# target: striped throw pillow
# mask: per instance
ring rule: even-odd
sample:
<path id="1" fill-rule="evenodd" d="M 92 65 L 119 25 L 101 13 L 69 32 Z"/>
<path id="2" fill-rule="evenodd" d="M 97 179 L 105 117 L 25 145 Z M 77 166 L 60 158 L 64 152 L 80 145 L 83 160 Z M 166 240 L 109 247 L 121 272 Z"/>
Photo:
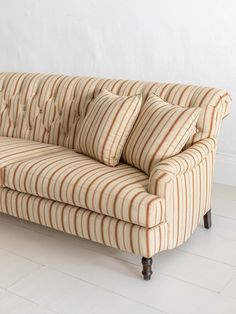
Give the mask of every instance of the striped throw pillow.
<path id="1" fill-rule="evenodd" d="M 128 163 L 140 169 L 149 175 L 153 166 L 159 161 L 179 153 L 189 138 L 196 130 L 196 125 L 201 108 L 186 108 L 170 104 L 164 101 L 155 94 L 151 94 L 142 107 L 138 118 L 125 145 L 122 157 Z"/>
<path id="2" fill-rule="evenodd" d="M 77 152 L 87 155 L 110 166 L 116 166 L 119 162 L 125 143 L 137 117 L 140 110 L 142 99 L 142 95 L 130 96 L 118 96 L 104 89 L 94 100 L 92 100 L 88 107 L 87 113 L 83 119 L 78 135 L 76 147 Z"/>

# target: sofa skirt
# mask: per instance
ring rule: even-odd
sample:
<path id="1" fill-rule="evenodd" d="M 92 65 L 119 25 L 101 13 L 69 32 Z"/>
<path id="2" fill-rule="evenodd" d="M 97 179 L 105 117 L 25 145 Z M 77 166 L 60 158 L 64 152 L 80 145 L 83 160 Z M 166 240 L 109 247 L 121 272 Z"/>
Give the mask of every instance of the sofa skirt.
<path id="1" fill-rule="evenodd" d="M 0 212 L 26 220 L 80 237 L 138 255 L 146 257 L 151 257 L 160 251 L 167 249 L 168 245 L 168 227 L 167 223 L 163 223 L 151 228 L 147 228 L 126 222 L 82 208 L 51 200 L 23 193 L 6 188 L 0 188 Z"/>

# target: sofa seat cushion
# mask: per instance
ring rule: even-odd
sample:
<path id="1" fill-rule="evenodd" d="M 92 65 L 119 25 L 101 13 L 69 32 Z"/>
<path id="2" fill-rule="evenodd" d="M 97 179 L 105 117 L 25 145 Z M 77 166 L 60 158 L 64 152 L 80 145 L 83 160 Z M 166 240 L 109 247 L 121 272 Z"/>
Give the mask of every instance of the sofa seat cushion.
<path id="1" fill-rule="evenodd" d="M 4 182 L 3 183 L 4 177 L 4 170 L 5 166 L 15 164 L 13 163 L 22 161 L 32 159 L 36 157 L 48 155 L 52 153 L 61 152 L 66 150 L 66 148 L 59 146 L 37 142 L 33 141 L 0 136 L 0 186 L 2 186 Z"/>
<path id="2" fill-rule="evenodd" d="M 68 149 L 66 151 L 47 156 L 42 156 L 30 160 L 18 162 L 6 167 L 4 185 L 8 188 L 33 195 L 38 196 L 81 207 L 141 226 L 150 227 L 157 225 L 164 220 L 164 212 L 163 199 L 160 198 L 147 192 L 148 180 L 148 176 L 139 170 L 126 164 L 119 164 L 115 169 L 105 165 L 84 155 L 76 153 L 75 151 Z"/>
<path id="3" fill-rule="evenodd" d="M 7 188 L 0 188 L 0 212 L 49 227 L 77 236 L 129 252 L 145 257 L 150 257 L 160 251 L 167 249 L 168 241 L 168 225 L 164 222 L 155 227 L 147 229 L 144 227 L 136 225 L 82 208 L 27 194 L 11 190 Z M 95 259 L 94 263 L 98 263 Z"/>

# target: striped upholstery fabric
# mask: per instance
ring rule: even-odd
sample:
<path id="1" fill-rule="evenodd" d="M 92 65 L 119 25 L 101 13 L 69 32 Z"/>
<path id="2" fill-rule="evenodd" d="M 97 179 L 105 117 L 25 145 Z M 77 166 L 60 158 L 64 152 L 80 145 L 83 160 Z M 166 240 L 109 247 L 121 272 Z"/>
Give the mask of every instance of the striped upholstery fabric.
<path id="1" fill-rule="evenodd" d="M 143 95 L 143 104 L 149 95 L 153 93 L 161 97 L 165 101 L 171 104 L 183 107 L 199 107 L 202 109 L 197 124 L 197 132 L 190 137 L 185 147 L 186 148 L 198 141 L 205 138 L 212 137 L 217 138 L 221 124 L 221 120 L 229 114 L 230 108 L 231 98 L 227 91 L 220 89 L 190 85 L 167 83 L 159 83 L 135 81 L 123 80 L 101 79 L 96 86 L 95 92 L 95 96 L 104 88 L 120 95 L 134 95 L 140 93 Z"/>
<path id="2" fill-rule="evenodd" d="M 60 153 L 67 150 L 66 148 L 54 145 L 47 144 L 26 140 L 12 138 L 4 137 L 0 136 L 0 186 L 2 186 L 4 182 L 4 167 L 8 165 L 13 165 L 14 163 L 26 160 L 31 160 L 36 157 L 43 156 L 48 156 L 49 154 Z"/>
<path id="3" fill-rule="evenodd" d="M 0 73 L 0 136 L 8 136 L 65 146 L 70 148 L 74 148 L 81 122 L 81 118 L 87 109 L 88 103 L 104 89 L 106 89 L 118 95 L 132 96 L 137 94 L 142 93 L 144 102 L 150 93 L 154 93 L 160 96 L 164 100 L 172 104 L 179 105 L 183 107 L 201 107 L 202 109 L 197 125 L 198 132 L 190 137 L 187 146 L 204 138 L 211 137 L 217 138 L 222 118 L 228 115 L 230 107 L 230 96 L 226 91 L 213 88 L 186 85 L 163 83 L 153 83 L 137 81 L 102 79 L 96 78 L 76 77 L 57 75 L 22 73 Z"/>
<path id="4" fill-rule="evenodd" d="M 62 202 L 81 207 L 145 227 L 152 227 L 164 221 L 164 211 L 163 200 L 156 195 L 152 195 L 147 192 L 148 178 L 144 173 L 126 164 L 120 164 L 116 167 L 112 168 L 81 154 L 76 153 L 72 150 L 67 149 L 66 151 L 56 154 L 44 157 L 35 158 L 31 160 L 21 162 L 5 167 L 5 178 L 4 185 L 10 189 Z"/>
<path id="5" fill-rule="evenodd" d="M 225 90 L 187 85 L 143 82 L 139 81 L 119 80 L 26 73 L 0 73 L 0 166 L 1 172 L 0 211 L 12 215 L 76 235 L 149 258 L 161 250 L 173 248 L 183 243 L 192 234 L 202 216 L 209 210 L 211 201 L 211 189 L 217 137 L 221 124 L 221 120 L 229 114 L 231 98 Z M 142 94 L 141 110 L 148 97 L 153 93 L 159 96 L 165 101 L 183 108 L 201 108 L 196 133 L 191 135 L 185 146 L 186 151 L 150 166 L 150 176 L 127 164 L 121 163 L 116 167 L 112 168 L 73 151 L 81 128 L 83 118 L 88 110 L 90 102 L 104 89 L 120 96 L 131 96 Z M 127 145 L 123 158 L 128 161 L 130 151 Z"/>
<path id="6" fill-rule="evenodd" d="M 165 102 L 160 98 L 154 94 L 151 94 L 143 106 L 137 120 L 125 145 L 123 156 L 125 161 L 134 166 L 149 174 L 154 165 L 161 160 L 170 157 L 179 153 L 189 138 L 195 130 L 198 117 L 200 112 L 200 108 L 183 108 L 179 106 L 169 104 Z"/>
<path id="7" fill-rule="evenodd" d="M 181 244 L 188 239 L 195 229 L 203 215 L 211 208 L 211 193 L 215 154 L 216 142 L 212 137 L 208 139 L 204 139 L 195 144 L 190 148 L 178 155 L 161 162 L 157 164 L 153 170 L 149 179 L 149 192 L 160 196 L 165 199 L 166 211 L 166 221 L 169 227 L 168 244 L 169 249 L 173 248 Z"/>
<path id="8" fill-rule="evenodd" d="M 80 118 L 83 114 L 86 107 L 93 97 L 96 84 L 99 80 L 95 78 L 84 78 L 59 75 L 38 74 L 26 73 L 0 73 L 0 135 L 32 140 L 59 145 L 71 148 L 74 148 L 74 144 L 79 128 Z"/>
<path id="9" fill-rule="evenodd" d="M 14 216 L 62 231 L 90 240 L 142 256 L 149 257 L 160 251 L 167 249 L 167 224 L 163 223 L 155 227 L 149 229 L 119 220 L 81 208 L 57 202 L 39 197 L 32 196 L 5 188 L 0 188 L 0 212 Z"/>
<path id="10" fill-rule="evenodd" d="M 90 103 L 86 115 L 81 124 L 81 127 L 78 133 L 78 137 L 76 146 L 76 150 L 81 153 L 85 154 L 110 166 L 116 166 L 119 162 L 122 152 L 124 146 L 128 136 L 136 119 L 140 109 L 142 97 L 141 95 L 128 97 L 124 96 L 118 96 L 108 91 L 104 90 Z"/>

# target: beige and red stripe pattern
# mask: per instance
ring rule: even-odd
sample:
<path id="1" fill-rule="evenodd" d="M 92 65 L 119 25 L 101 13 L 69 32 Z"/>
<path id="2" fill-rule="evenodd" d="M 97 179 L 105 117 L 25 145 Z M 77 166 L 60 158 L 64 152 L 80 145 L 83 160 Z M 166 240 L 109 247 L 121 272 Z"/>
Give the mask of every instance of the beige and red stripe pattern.
<path id="1" fill-rule="evenodd" d="M 99 80 L 95 78 L 85 78 L 60 75 L 37 74 L 27 73 L 0 73 L 0 135 L 32 140 L 74 148 L 74 143 L 79 129 L 80 119 L 86 109 L 86 107 L 93 97 L 94 90 L 96 85 Z"/>
<path id="2" fill-rule="evenodd" d="M 157 94 L 164 100 L 172 104 L 178 105 L 182 107 L 201 107 L 200 117 L 197 124 L 198 132 L 190 137 L 187 144 L 188 148 L 192 144 L 204 138 L 211 137 L 217 138 L 222 119 L 229 114 L 231 98 L 228 93 L 224 90 L 207 87 L 165 83 L 155 83 L 136 81 L 104 79 L 85 77 L 76 77 L 60 75 L 37 74 L 25 73 L 0 73 L 0 135 L 33 140 L 74 148 L 81 123 L 81 118 L 84 114 L 90 101 L 101 92 L 104 88 L 120 96 L 133 96 L 141 93 L 143 96 L 143 103 L 151 93 Z"/>
<path id="3" fill-rule="evenodd" d="M 200 110 L 199 108 L 183 108 L 179 106 L 168 104 L 159 97 L 154 94 L 151 94 L 143 106 L 137 120 L 125 145 L 123 153 L 123 159 L 130 164 L 143 171 L 149 175 L 155 164 L 162 160 L 172 156 L 178 154 L 186 143 L 190 136 L 195 130 L 196 125 Z"/>
<path id="4" fill-rule="evenodd" d="M 32 160 L 34 158 L 42 156 L 48 156 L 55 153 L 61 153 L 66 151 L 67 149 L 63 147 L 54 145 L 46 144 L 38 142 L 26 140 L 4 137 L 0 136 L 0 186 L 3 186 L 4 182 L 4 169 L 6 165 L 10 166 L 17 162 L 28 160 Z"/>
<path id="5" fill-rule="evenodd" d="M 142 226 L 149 228 L 154 226 L 164 221 L 165 211 L 163 198 L 147 193 L 148 180 L 148 176 L 136 169 L 124 163 L 112 168 L 101 163 L 86 156 L 67 149 L 66 151 L 21 162 L 17 162 L 10 166 L 5 166 L 5 177 L 4 186 L 8 188 L 33 195 L 51 199 L 84 208 Z"/>
<path id="6" fill-rule="evenodd" d="M 142 98 L 141 94 L 136 96 L 132 96 L 128 97 L 124 96 L 118 96 L 108 91 L 104 90 L 90 103 L 86 115 L 81 124 L 76 143 L 76 150 L 80 153 L 84 154 L 102 162 L 107 165 L 112 166 L 116 166 L 119 162 L 125 143 L 140 110 Z"/>
<path id="7" fill-rule="evenodd" d="M 216 146 L 216 142 L 222 119 L 229 114 L 231 98 L 226 91 L 219 89 L 187 85 L 118 80 L 38 74 L 18 73 L 0 73 L 0 136 L 12 137 L 8 139 L 1 138 L 0 144 L 6 141 L 5 145 L 11 145 L 16 138 L 25 141 L 23 152 L 18 144 L 13 144 L 15 150 L 12 156 L 0 146 L 0 166 L 2 183 L 12 188 L 0 188 L 0 211 L 108 245 L 150 258 L 159 251 L 173 248 L 181 244 L 192 234 L 202 216 L 210 208 L 212 180 Z M 197 123 L 197 132 L 190 137 L 182 153 L 153 165 L 150 169 L 150 177 L 135 168 L 122 163 L 113 169 L 64 147 L 75 148 L 76 139 L 81 128 L 82 120 L 87 111 L 89 104 L 104 88 L 120 96 L 131 96 L 142 94 L 143 104 L 150 94 L 154 93 L 171 104 L 186 108 L 201 108 L 200 116 Z M 46 143 L 61 145 L 61 151 L 54 151 L 55 145 L 45 155 L 45 145 L 32 155 L 33 147 L 28 148 L 28 140 Z M 24 194 L 13 189 L 29 193 Z"/>
<path id="8" fill-rule="evenodd" d="M 167 249 L 167 240 L 168 228 L 166 222 L 155 227 L 148 229 L 119 220 L 115 218 L 92 212 L 88 210 L 50 200 L 37 197 L 15 191 L 5 188 L 0 188 L 0 212 L 7 214 L 65 232 L 77 236 L 116 248 L 142 256 L 146 257 L 150 257 L 160 251 Z"/>
<path id="9" fill-rule="evenodd" d="M 168 241 L 168 248 L 170 249 L 178 246 L 186 241 L 197 227 L 201 218 L 211 207 L 211 195 L 212 181 L 214 166 L 216 142 L 213 138 L 208 138 L 200 141 L 178 155 L 170 158 L 157 164 L 151 173 L 149 181 L 149 192 L 157 195 L 165 199 L 166 215 L 165 220 L 168 224 L 169 228 Z"/>
<path id="10" fill-rule="evenodd" d="M 221 124 L 221 120 L 229 114 L 230 110 L 231 98 L 228 92 L 224 90 L 215 88 L 190 85 L 167 83 L 147 82 L 122 80 L 100 79 L 96 86 L 94 95 L 96 95 L 104 88 L 120 95 L 133 95 L 141 92 L 143 96 L 143 102 L 145 102 L 148 96 L 153 93 L 162 98 L 163 100 L 172 104 L 187 108 L 198 107 L 202 109 L 198 121 L 197 126 L 198 132 L 192 135 L 189 139 L 186 145 L 186 148 L 190 146 L 201 139 L 212 137 L 217 138 Z"/>

